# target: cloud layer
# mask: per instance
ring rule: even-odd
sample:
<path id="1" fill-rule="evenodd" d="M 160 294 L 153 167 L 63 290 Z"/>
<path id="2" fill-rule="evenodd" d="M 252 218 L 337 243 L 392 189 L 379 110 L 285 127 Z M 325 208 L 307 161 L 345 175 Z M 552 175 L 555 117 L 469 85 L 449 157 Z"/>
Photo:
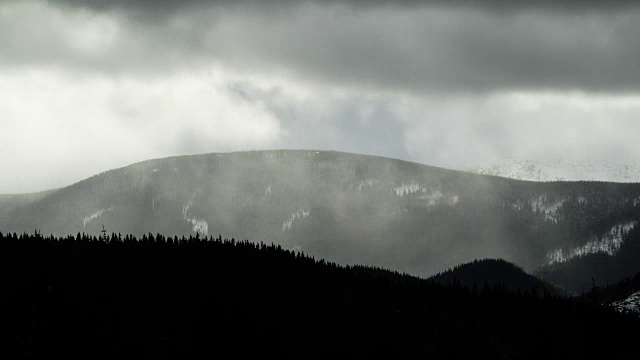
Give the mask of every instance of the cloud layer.
<path id="1" fill-rule="evenodd" d="M 454 7 L 419 7 L 415 9 L 376 7 L 359 10 L 341 6 L 320 6 L 310 3 L 277 12 L 242 10 L 232 7 L 207 7 L 196 1 L 203 9 L 175 12 L 162 23 L 147 22 L 110 12 L 91 12 L 54 8 L 41 3 L 5 5 L 0 26 L 3 35 L 0 45 L 8 50 L 0 60 L 5 65 L 54 64 L 79 70 L 113 72 L 165 72 L 171 69 L 216 61 L 249 72 L 285 72 L 309 79 L 334 84 L 383 87 L 397 91 L 438 92 L 486 92 L 516 89 L 520 90 L 555 89 L 609 92 L 637 91 L 640 86 L 640 75 L 635 69 L 640 60 L 640 11 L 621 11 L 553 14 L 525 11 L 509 14 Z M 113 2 L 113 6 L 147 7 L 147 2 Z M 157 8 L 177 6 L 178 2 L 170 2 Z"/>
<path id="2" fill-rule="evenodd" d="M 383 0 L 311 0 L 311 2 L 321 5 L 346 5 L 357 8 L 386 7 L 422 7 L 427 6 L 450 7 L 471 7 L 496 11 L 513 10 L 526 10 L 541 9 L 575 11 L 581 12 L 594 10 L 605 11 L 616 9 L 636 8 L 637 2 L 630 0 L 612 0 L 608 1 L 596 0 L 566 0 L 562 1 L 548 0 L 533 1 L 529 0 L 398 0 L 391 2 Z M 200 8 L 214 6 L 238 4 L 255 6 L 264 5 L 264 1 L 254 0 L 183 0 L 179 1 L 171 0 L 96 0 L 92 1 L 82 0 L 48 0 L 52 3 L 65 5 L 73 7 L 86 7 L 98 10 L 121 9 L 143 9 L 148 12 L 153 10 L 163 12 L 195 7 Z M 272 7 L 292 6 L 301 2 L 293 0 L 278 0 L 269 2 L 267 6 Z"/>
<path id="3" fill-rule="evenodd" d="M 526 2 L 522 1 L 405 1 L 390 3 L 379 1 L 239 2 L 221 1 L 4 1 L 0 1 L 0 131 L 7 139 L 0 142 L 0 161 L 9 171 L 0 175 L 0 193 L 30 191 L 61 186 L 103 170 L 152 157 L 191 153 L 272 148 L 307 148 L 332 149 L 397 157 L 447 167 L 460 168 L 502 161 L 507 158 L 588 158 L 605 162 L 613 159 L 633 161 L 640 153 L 632 135 L 640 132 L 636 120 L 640 113 L 640 49 L 640 8 L 631 1 Z M 15 174 L 30 180 L 17 182 Z"/>

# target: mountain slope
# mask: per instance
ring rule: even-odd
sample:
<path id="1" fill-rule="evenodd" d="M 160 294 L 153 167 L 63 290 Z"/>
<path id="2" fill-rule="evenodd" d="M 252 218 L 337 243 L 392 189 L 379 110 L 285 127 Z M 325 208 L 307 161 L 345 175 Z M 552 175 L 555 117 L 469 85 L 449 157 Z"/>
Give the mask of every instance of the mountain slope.
<path id="1" fill-rule="evenodd" d="M 295 249 L 342 264 L 362 263 L 425 276 L 479 258 L 503 258 L 531 271 L 540 267 L 566 262 L 594 252 L 614 256 L 640 218 L 640 185 L 587 182 L 534 183 L 447 170 L 394 159 L 335 152 L 301 151 L 257 151 L 225 154 L 211 154 L 151 160 L 103 173 L 49 194 L 43 198 L 8 211 L 0 221 L 0 232 L 31 232 L 37 228 L 42 232 L 63 235 L 83 232 L 98 234 L 103 224 L 108 231 L 125 233 L 206 234 L 277 243 L 287 249 Z"/>
<path id="2" fill-rule="evenodd" d="M 40 192 L 24 194 L 0 194 L 0 219 L 4 216 L 9 216 L 9 219 L 11 213 L 17 209 L 24 206 L 42 199 L 48 195 L 56 192 L 58 190 L 49 190 Z"/>
<path id="3" fill-rule="evenodd" d="M 557 159 L 553 161 L 527 160 L 521 161 L 515 160 L 486 167 L 477 167 L 468 170 L 479 174 L 492 175 L 522 180 L 543 181 L 573 181 L 582 180 L 616 182 L 637 182 L 640 178 L 640 163 L 612 162 L 600 163 L 589 161 L 569 161 L 562 159 Z"/>
<path id="4" fill-rule="evenodd" d="M 535 275 L 542 277 L 554 283 L 563 284 L 567 290 L 577 293 L 588 291 L 593 285 L 594 280 L 599 287 L 618 282 L 623 279 L 636 275 L 640 270 L 640 228 L 635 227 L 626 233 L 617 251 L 611 255 L 605 252 L 586 254 L 575 257 L 567 261 L 555 263 L 536 269 Z"/>

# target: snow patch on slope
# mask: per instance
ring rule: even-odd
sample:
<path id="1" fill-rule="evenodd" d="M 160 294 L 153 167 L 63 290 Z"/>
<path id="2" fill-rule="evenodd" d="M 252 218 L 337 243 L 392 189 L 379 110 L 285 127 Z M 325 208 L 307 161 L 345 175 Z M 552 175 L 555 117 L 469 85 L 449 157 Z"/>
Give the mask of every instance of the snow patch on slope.
<path id="1" fill-rule="evenodd" d="M 283 222 L 282 227 L 282 231 L 284 232 L 290 230 L 296 220 L 310 216 L 310 210 L 299 209 L 291 215 L 288 219 Z"/>
<path id="2" fill-rule="evenodd" d="M 364 190 L 372 190 L 377 184 L 378 186 L 379 181 L 375 179 L 364 179 L 366 180 L 360 182 L 358 185 L 358 191 L 361 192 Z"/>
<path id="3" fill-rule="evenodd" d="M 87 224 L 100 217 L 106 212 L 112 211 L 113 210 L 113 206 L 110 207 L 101 209 L 83 218 L 83 227 L 86 227 Z"/>
<path id="4" fill-rule="evenodd" d="M 581 180 L 600 181 L 627 182 L 635 182 L 640 181 L 640 164 L 614 163 L 612 162 L 600 163 L 589 161 L 574 161 L 558 159 L 556 160 L 512 160 L 484 167 L 477 167 L 466 170 L 478 174 L 498 176 L 521 180 L 536 181 L 577 181 Z"/>
<path id="5" fill-rule="evenodd" d="M 636 292 L 627 298 L 623 300 L 612 303 L 611 306 L 616 310 L 623 313 L 634 313 L 640 316 L 640 292 Z"/>
<path id="6" fill-rule="evenodd" d="M 558 222 L 557 216 L 557 211 L 564 203 L 567 199 L 550 199 L 545 195 L 541 195 L 536 198 L 532 199 L 530 203 L 532 211 L 536 213 L 540 213 L 544 214 L 546 221 L 550 221 L 556 223 Z M 586 198 L 579 197 L 578 200 L 579 202 L 583 201 L 586 202 Z"/>
<path id="7" fill-rule="evenodd" d="M 455 195 L 447 195 L 437 190 L 430 190 L 425 186 L 414 181 L 408 184 L 403 183 L 399 186 L 394 185 L 393 190 L 397 196 L 402 197 L 413 194 L 419 194 L 418 198 L 426 202 L 427 207 L 436 206 L 436 205 L 445 204 L 452 206 L 459 202 L 459 196 Z M 360 183 L 360 188 L 374 185 L 376 184 L 373 182 Z"/>
<path id="8" fill-rule="evenodd" d="M 407 195 L 415 193 L 420 192 L 424 193 L 427 192 L 427 188 L 415 182 L 413 182 L 409 184 L 408 185 L 403 183 L 399 186 L 394 186 L 394 190 L 397 196 L 404 197 L 402 196 Z"/>
<path id="9" fill-rule="evenodd" d="M 612 256 L 618 252 L 623 242 L 623 236 L 637 225 L 637 221 L 629 221 L 629 222 L 617 225 L 613 227 L 599 239 L 593 239 L 584 245 L 567 251 L 562 249 L 556 249 L 547 253 L 547 263 L 548 265 L 565 262 L 573 258 L 585 256 L 590 254 L 603 253 Z"/>
<path id="10" fill-rule="evenodd" d="M 190 212 L 196 195 L 195 191 L 192 197 L 182 208 L 183 219 L 192 224 L 192 230 L 197 233 L 200 233 L 204 235 L 208 235 L 208 230 L 209 230 L 207 221 L 197 218 Z"/>

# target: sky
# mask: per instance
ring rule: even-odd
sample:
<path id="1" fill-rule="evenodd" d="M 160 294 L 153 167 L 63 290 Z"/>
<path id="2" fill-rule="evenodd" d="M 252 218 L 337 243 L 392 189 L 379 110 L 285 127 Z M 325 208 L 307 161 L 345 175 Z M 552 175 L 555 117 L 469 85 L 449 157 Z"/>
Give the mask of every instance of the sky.
<path id="1" fill-rule="evenodd" d="M 448 168 L 463 169 L 514 160 L 545 160 L 638 163 L 640 152 L 640 2 L 620 0 L 601 1 L 407 0 L 389 2 L 378 0 L 241 1 L 170 0 L 0 0 L 0 193 L 32 192 L 69 185 L 91 175 L 146 159 L 185 154 L 271 149 L 303 149 L 336 150 L 393 157 Z"/>

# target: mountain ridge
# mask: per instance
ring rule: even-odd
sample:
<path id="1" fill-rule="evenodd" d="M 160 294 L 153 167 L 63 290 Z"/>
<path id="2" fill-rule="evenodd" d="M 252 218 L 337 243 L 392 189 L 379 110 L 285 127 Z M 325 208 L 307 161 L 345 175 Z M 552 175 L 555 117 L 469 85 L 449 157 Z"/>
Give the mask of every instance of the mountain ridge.
<path id="1" fill-rule="evenodd" d="M 294 249 L 343 264 L 357 263 L 388 268 L 425 277 L 459 264 L 481 258 L 503 258 L 531 272 L 551 261 L 568 261 L 575 255 L 607 250 L 614 256 L 628 239 L 627 232 L 636 227 L 640 218 L 640 184 L 585 182 L 532 182 L 473 174 L 379 156 L 309 150 L 271 150 L 261 151 L 186 155 L 146 160 L 95 175 L 12 210 L 0 209 L 0 231 L 23 233 L 38 229 L 46 234 L 66 235 L 80 233 L 99 234 L 104 224 L 108 231 L 141 235 L 147 233 L 221 235 L 259 242 L 275 242 L 288 249 Z"/>
<path id="2" fill-rule="evenodd" d="M 535 181 L 597 181 L 621 183 L 637 183 L 640 179 L 640 166 L 636 163 L 628 163 L 615 162 L 599 163 L 592 161 L 576 161 L 558 159 L 554 161 L 526 160 L 513 160 L 489 166 L 478 166 L 467 169 L 468 171 L 480 174 L 500 176 L 515 179 Z"/>

